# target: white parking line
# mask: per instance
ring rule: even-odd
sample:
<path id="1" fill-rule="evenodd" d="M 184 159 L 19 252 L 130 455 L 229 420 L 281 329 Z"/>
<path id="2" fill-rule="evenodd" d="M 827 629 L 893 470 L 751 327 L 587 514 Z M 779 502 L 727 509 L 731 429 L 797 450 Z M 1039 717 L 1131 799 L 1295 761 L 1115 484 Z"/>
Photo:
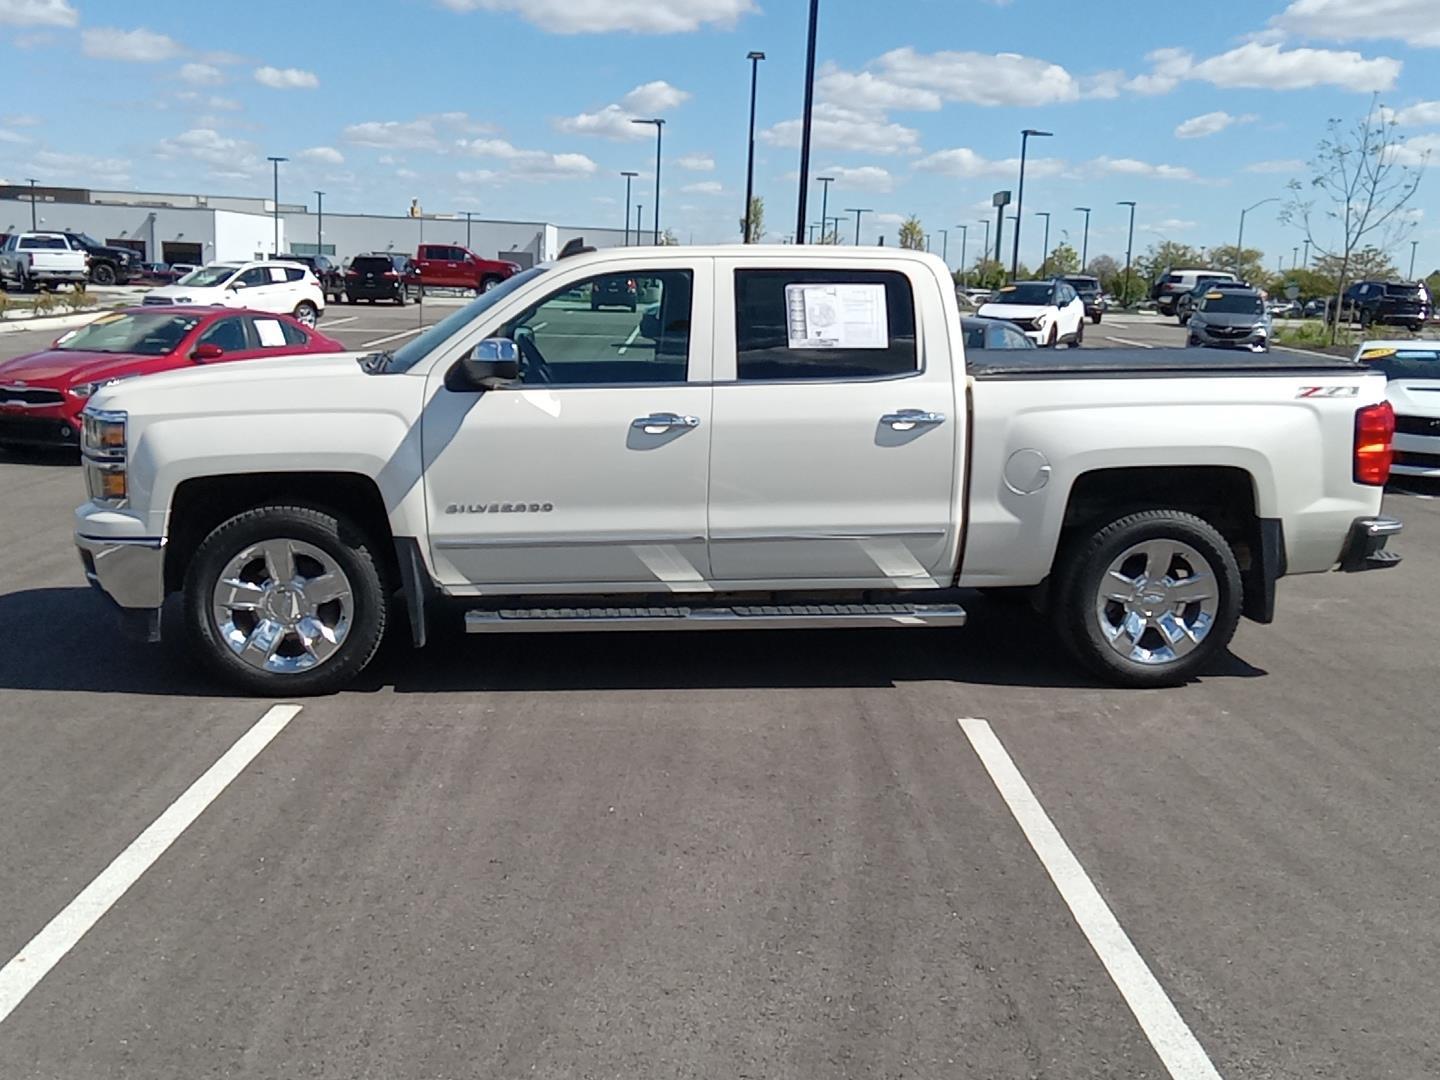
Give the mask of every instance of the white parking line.
<path id="1" fill-rule="evenodd" d="M 270 709 L 28 943 L 0 970 L 0 1022 L 4 1021 L 26 996 L 146 871 L 301 710 L 299 705 L 285 704 Z"/>
<path id="2" fill-rule="evenodd" d="M 624 355 L 628 348 L 634 343 L 638 336 L 640 331 L 640 326 L 637 324 L 631 332 L 622 346 L 618 350 L 618 355 Z"/>
<path id="3" fill-rule="evenodd" d="M 347 323 L 358 321 L 359 315 L 352 315 L 333 319 L 324 320 L 326 328 L 328 328 Z"/>
<path id="4" fill-rule="evenodd" d="M 1112 336 L 1106 336 L 1104 340 L 1139 348 L 1152 349 L 1156 347 L 1155 345 L 1131 340 Z"/>
<path id="5" fill-rule="evenodd" d="M 1085 935 L 1127 1003 L 1164 1066 L 1174 1080 L 1220 1080 L 1219 1073 L 1063 839 L 987 721 L 967 717 L 958 722 L 1001 795 Z"/>
<path id="6" fill-rule="evenodd" d="M 428 328 L 427 326 L 419 326 L 362 343 L 360 348 L 366 348 L 386 343 L 416 334 Z"/>

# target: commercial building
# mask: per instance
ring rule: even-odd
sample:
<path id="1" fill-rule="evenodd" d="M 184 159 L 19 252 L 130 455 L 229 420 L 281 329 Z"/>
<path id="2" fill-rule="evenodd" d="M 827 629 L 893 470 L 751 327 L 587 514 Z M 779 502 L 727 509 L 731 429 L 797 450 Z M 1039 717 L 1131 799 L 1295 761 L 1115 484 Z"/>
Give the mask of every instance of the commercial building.
<path id="1" fill-rule="evenodd" d="M 272 200 L 260 198 L 110 191 L 39 186 L 34 189 L 34 215 L 37 228 L 84 232 L 106 244 L 133 248 L 147 261 L 196 264 L 263 257 L 276 250 L 277 225 L 279 252 L 297 254 L 323 253 L 343 261 L 363 252 L 388 250 L 413 254 L 422 242 L 464 245 L 481 256 L 506 258 L 526 266 L 555 257 L 566 242 L 578 236 L 595 247 L 618 246 L 625 241 L 624 229 L 564 226 L 546 222 L 493 220 L 470 215 L 391 215 L 324 213 L 322 218 L 303 205 L 280 202 L 277 216 Z M 31 188 L 0 184 L 0 234 L 30 229 L 32 217 Z"/>

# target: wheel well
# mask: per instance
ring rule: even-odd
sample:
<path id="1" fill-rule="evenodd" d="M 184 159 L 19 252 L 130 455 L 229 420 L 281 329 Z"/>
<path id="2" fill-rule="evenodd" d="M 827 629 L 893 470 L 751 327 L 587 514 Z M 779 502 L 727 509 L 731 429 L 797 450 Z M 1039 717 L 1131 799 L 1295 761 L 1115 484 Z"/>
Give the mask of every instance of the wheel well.
<path id="1" fill-rule="evenodd" d="M 300 504 L 346 515 L 375 539 L 375 556 L 391 571 L 390 580 L 395 580 L 395 552 L 388 518 L 380 492 L 371 477 L 347 473 L 262 473 L 241 475 L 205 477 L 184 481 L 176 490 L 171 509 L 165 561 L 166 592 L 180 590 L 190 558 L 209 533 L 226 520 L 246 510 L 268 503 Z"/>

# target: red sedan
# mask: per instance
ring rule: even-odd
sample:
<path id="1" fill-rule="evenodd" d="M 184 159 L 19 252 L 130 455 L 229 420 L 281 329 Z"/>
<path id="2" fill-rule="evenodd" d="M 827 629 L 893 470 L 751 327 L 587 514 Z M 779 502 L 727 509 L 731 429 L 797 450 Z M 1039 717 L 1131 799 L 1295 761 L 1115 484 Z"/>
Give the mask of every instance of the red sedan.
<path id="1" fill-rule="evenodd" d="M 235 309 L 151 306 L 114 312 L 59 337 L 50 349 L 0 362 L 0 447 L 12 445 L 78 447 L 81 410 L 98 387 L 117 380 L 191 367 L 195 364 L 234 361 L 294 354 L 344 352 L 346 347 L 285 315 Z"/>

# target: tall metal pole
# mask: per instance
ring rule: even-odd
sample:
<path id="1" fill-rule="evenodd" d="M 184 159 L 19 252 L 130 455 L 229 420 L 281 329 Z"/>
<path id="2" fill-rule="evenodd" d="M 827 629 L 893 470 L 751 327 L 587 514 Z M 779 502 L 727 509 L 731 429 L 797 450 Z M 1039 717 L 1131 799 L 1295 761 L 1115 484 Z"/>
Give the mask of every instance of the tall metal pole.
<path id="1" fill-rule="evenodd" d="M 317 210 L 316 255 L 323 254 L 323 197 L 325 193 L 317 189 L 314 193 L 317 195 Z"/>
<path id="2" fill-rule="evenodd" d="M 1133 248 L 1134 226 L 1136 206 L 1136 201 L 1118 201 L 1116 205 L 1128 206 L 1130 211 L 1129 226 L 1129 234 L 1127 242 L 1126 261 L 1124 274 L 1125 282 L 1123 303 L 1128 303 L 1131 290 L 1131 271 Z"/>
<path id="3" fill-rule="evenodd" d="M 661 182 L 662 143 L 663 127 L 666 122 L 663 118 L 652 118 L 650 119 L 634 119 L 631 123 L 654 125 L 657 138 L 656 151 L 655 197 L 652 206 L 653 232 L 653 243 L 658 246 L 660 241 L 660 218 L 659 213 Z M 639 229 L 637 225 L 637 242 L 639 237 Z"/>
<path id="4" fill-rule="evenodd" d="M 822 185 L 821 243 L 825 244 L 828 225 L 828 190 L 830 183 L 834 182 L 835 177 L 817 177 L 817 181 Z"/>
<path id="5" fill-rule="evenodd" d="M 1023 203 L 1025 172 L 1028 146 L 1028 140 L 1031 136 L 1040 137 L 1050 137 L 1053 133 L 1025 128 L 1022 132 L 1022 152 L 1020 161 L 1019 178 L 1016 203 L 1016 223 L 1012 256 L 1011 280 L 1014 281 L 1018 273 L 1018 260 L 1021 232 L 1021 220 L 1023 216 Z"/>
<path id="6" fill-rule="evenodd" d="M 472 211 L 465 211 L 466 225 L 466 247 L 468 251 L 471 247 L 471 229 Z"/>
<path id="7" fill-rule="evenodd" d="M 853 213 L 856 215 L 855 222 L 855 245 L 859 247 L 861 240 L 861 214 L 868 212 L 872 212 L 870 208 L 846 208 L 845 213 Z"/>
<path id="8" fill-rule="evenodd" d="M 1411 281 L 1415 281 L 1415 264 L 1419 240 L 1412 240 L 1411 243 L 1412 250 L 1409 268 L 1409 272 L 1407 280 Z"/>
<path id="9" fill-rule="evenodd" d="M 1235 258 L 1235 273 L 1238 278 L 1243 278 L 1243 236 L 1245 219 L 1248 212 L 1268 203 L 1279 201 L 1279 197 L 1272 197 L 1262 200 L 1241 211 Z"/>
<path id="10" fill-rule="evenodd" d="M 1309 251 L 1311 243 L 1310 239 L 1307 237 L 1303 242 L 1304 249 L 1303 268 L 1308 269 L 1309 255 Z"/>
<path id="11" fill-rule="evenodd" d="M 38 226 L 36 201 L 37 199 L 36 188 L 37 180 L 33 178 L 28 178 L 28 183 L 30 187 L 31 229 L 32 232 L 37 230 Z"/>
<path id="12" fill-rule="evenodd" d="M 819 7 L 819 0 L 810 0 L 804 103 L 803 109 L 800 166 L 799 170 L 796 227 L 796 243 L 804 243 L 807 215 L 807 191 L 808 187 L 813 109 L 814 83 Z"/>
<path id="13" fill-rule="evenodd" d="M 752 65 L 747 162 L 747 173 L 742 243 L 753 243 L 751 235 L 755 144 L 755 125 L 758 73 L 758 62 L 765 59 L 765 53 L 761 51 L 752 51 L 746 55 Z"/>
<path id="14" fill-rule="evenodd" d="M 1035 216 L 1042 216 L 1045 220 L 1043 247 L 1041 268 L 1042 272 L 1046 267 L 1049 260 L 1049 243 L 1048 243 L 1050 227 L 1051 212 L 1037 212 Z"/>
<path id="15" fill-rule="evenodd" d="M 631 187 L 632 179 L 640 174 L 635 171 L 622 171 L 621 175 L 625 177 L 626 186 L 625 205 L 625 246 L 630 246 L 630 229 Z M 636 236 L 637 244 L 639 237 L 639 227 L 637 220 Z"/>
<path id="16" fill-rule="evenodd" d="M 636 203 L 636 223 L 635 232 L 637 243 L 638 244 L 642 229 L 643 215 L 643 204 Z"/>
<path id="17" fill-rule="evenodd" d="M 979 222 L 984 226 L 985 232 L 985 241 L 982 249 L 984 261 L 988 261 L 990 254 L 990 222 L 988 218 Z"/>
<path id="18" fill-rule="evenodd" d="M 961 246 L 960 266 L 962 284 L 966 283 L 968 276 L 966 256 L 968 241 L 968 224 L 957 224 L 955 227 L 961 230 L 962 235 Z"/>
<path id="19" fill-rule="evenodd" d="M 1088 263 L 1088 233 L 1090 221 L 1091 208 L 1087 207 L 1075 207 L 1074 209 L 1085 214 L 1083 239 L 1082 244 L 1081 272 L 1084 273 Z"/>
<path id="20" fill-rule="evenodd" d="M 1292 274 L 1298 267 L 1299 249 L 1298 245 L 1292 247 L 1292 267 L 1291 265 Z"/>
<path id="21" fill-rule="evenodd" d="M 942 260 L 945 261 L 948 269 L 948 229 L 938 229 L 942 237 Z"/>
<path id="22" fill-rule="evenodd" d="M 273 211 L 273 234 L 274 232 L 272 255 L 276 257 L 280 256 L 279 225 L 278 178 L 278 164 L 288 161 L 288 158 L 279 156 L 270 156 L 266 159 L 272 162 L 274 180 L 272 205 Z"/>

